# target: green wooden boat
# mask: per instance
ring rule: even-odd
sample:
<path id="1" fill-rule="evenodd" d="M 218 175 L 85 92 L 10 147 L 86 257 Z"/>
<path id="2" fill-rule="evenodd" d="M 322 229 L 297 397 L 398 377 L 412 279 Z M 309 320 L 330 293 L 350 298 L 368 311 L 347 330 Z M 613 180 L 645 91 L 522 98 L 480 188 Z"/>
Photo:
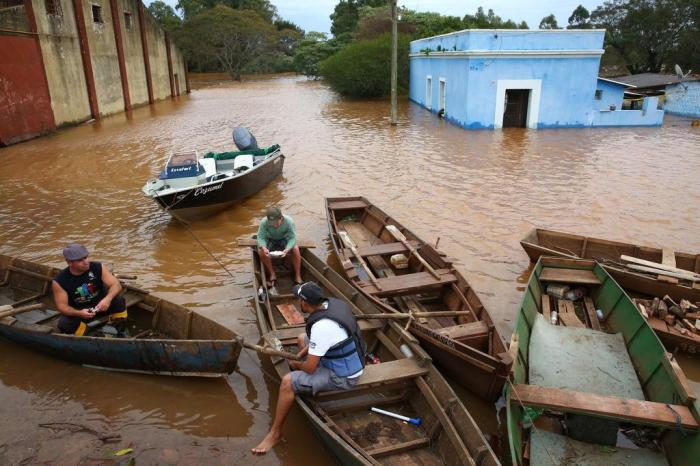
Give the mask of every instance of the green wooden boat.
<path id="1" fill-rule="evenodd" d="M 601 266 L 594 261 L 543 257 L 535 265 L 517 317 L 510 350 L 515 360 L 510 380 L 505 389 L 509 443 L 513 465 L 605 464 L 626 465 L 697 465 L 700 461 L 700 437 L 698 433 L 699 406 L 682 371 L 644 319 L 628 296 Z M 565 283 L 585 287 L 589 296 L 578 302 L 552 298 L 553 285 Z M 556 311 L 567 326 L 552 325 L 552 315 Z M 654 437 L 656 442 L 640 441 L 642 434 Z M 602 323 L 596 316 L 597 309 L 603 312 Z M 633 437 L 635 445 L 628 443 Z"/>

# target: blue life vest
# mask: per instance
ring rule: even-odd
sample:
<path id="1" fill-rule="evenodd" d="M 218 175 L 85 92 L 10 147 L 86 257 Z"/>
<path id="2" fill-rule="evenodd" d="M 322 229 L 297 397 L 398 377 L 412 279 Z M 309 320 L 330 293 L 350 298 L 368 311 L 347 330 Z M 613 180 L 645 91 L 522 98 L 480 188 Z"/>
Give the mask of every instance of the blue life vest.
<path id="1" fill-rule="evenodd" d="M 332 346 L 320 360 L 321 365 L 331 370 L 339 377 L 348 377 L 358 372 L 364 368 L 366 346 L 355 318 L 347 304 L 340 300 L 333 298 L 328 298 L 328 308 L 314 312 L 307 318 L 306 333 L 310 339 L 312 325 L 322 319 L 330 319 L 342 326 L 348 334 L 348 338 Z"/>

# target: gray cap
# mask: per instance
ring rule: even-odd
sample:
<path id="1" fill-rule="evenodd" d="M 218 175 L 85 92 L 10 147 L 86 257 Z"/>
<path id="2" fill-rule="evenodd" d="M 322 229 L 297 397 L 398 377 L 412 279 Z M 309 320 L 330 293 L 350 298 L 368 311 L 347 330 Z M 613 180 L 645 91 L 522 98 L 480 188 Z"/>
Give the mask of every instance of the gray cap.
<path id="1" fill-rule="evenodd" d="M 75 243 L 67 246 L 63 249 L 63 255 L 66 260 L 73 261 L 83 259 L 89 255 L 88 249 L 83 246 L 79 244 Z"/>
<path id="2" fill-rule="evenodd" d="M 276 220 L 282 218 L 281 210 L 279 208 L 275 207 L 269 207 L 266 211 L 266 215 L 267 219 L 271 221 Z"/>

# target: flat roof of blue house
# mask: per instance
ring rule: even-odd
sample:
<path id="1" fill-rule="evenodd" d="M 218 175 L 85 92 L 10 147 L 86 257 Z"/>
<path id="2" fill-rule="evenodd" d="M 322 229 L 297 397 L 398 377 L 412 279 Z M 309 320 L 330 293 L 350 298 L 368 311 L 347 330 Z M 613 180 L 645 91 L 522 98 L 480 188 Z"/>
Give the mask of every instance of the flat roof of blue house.
<path id="1" fill-rule="evenodd" d="M 490 53 L 502 55 L 517 53 L 524 55 L 530 53 L 540 55 L 544 53 L 594 53 L 602 55 L 605 29 L 538 30 L 500 29 L 467 29 L 464 30 L 412 41 L 410 45 L 410 52 L 412 56 L 428 51 L 431 55 L 437 53 L 460 55 L 464 53 Z"/>
<path id="2" fill-rule="evenodd" d="M 627 88 L 636 88 L 637 86 L 625 84 L 625 83 L 613 80 L 608 78 L 598 77 L 597 79 L 600 81 L 604 81 L 610 83 L 614 85 L 618 85 Z"/>

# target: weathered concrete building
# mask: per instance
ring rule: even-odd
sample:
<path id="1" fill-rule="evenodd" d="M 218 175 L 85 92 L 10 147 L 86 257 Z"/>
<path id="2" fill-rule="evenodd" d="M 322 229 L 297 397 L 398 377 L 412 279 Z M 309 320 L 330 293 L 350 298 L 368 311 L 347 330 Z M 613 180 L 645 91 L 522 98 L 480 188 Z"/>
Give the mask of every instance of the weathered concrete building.
<path id="1" fill-rule="evenodd" d="M 0 145 L 7 145 L 45 133 L 59 127 L 98 118 L 189 91 L 184 58 L 165 33 L 148 13 L 140 0 L 0 0 Z"/>
<path id="2" fill-rule="evenodd" d="M 658 100 L 649 97 L 640 110 L 623 110 L 624 84 L 597 78 L 603 48 L 604 30 L 466 30 L 413 41 L 410 45 L 410 75 L 409 98 L 414 102 L 458 125 L 473 129 L 495 129 L 505 127 L 547 128 L 638 125 L 661 125 L 664 111 L 657 109 Z"/>

